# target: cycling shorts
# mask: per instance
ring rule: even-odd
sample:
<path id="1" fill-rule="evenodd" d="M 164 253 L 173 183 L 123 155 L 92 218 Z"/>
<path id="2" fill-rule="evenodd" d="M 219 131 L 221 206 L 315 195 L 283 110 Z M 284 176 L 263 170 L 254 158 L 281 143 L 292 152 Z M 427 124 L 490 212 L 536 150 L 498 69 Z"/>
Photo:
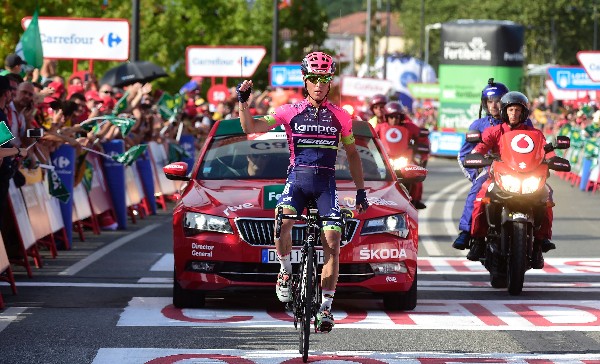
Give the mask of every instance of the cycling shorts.
<path id="1" fill-rule="evenodd" d="M 281 206 L 292 210 L 301 215 L 309 200 L 313 199 L 316 203 L 320 216 L 341 217 L 336 187 L 335 172 L 329 169 L 309 167 L 295 167 L 289 174 L 282 194 L 278 201 L 277 206 Z M 323 230 L 333 230 L 341 232 L 341 222 L 337 221 L 323 221 Z"/>

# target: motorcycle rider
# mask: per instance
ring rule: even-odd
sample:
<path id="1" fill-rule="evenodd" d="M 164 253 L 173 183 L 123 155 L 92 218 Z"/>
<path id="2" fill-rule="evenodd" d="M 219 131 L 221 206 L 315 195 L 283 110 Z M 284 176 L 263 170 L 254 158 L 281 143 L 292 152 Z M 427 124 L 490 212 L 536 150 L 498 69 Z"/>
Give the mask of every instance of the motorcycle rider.
<path id="1" fill-rule="evenodd" d="M 383 111 L 386 103 L 388 102 L 388 98 L 382 94 L 376 94 L 371 98 L 370 105 L 370 109 L 374 116 L 370 119 L 368 121 L 374 129 L 379 124 L 385 122 L 385 116 Z"/>
<path id="2" fill-rule="evenodd" d="M 502 150 L 500 150 L 500 140 L 503 134 L 512 130 L 533 130 L 539 132 L 545 138 L 541 131 L 525 123 L 529 116 L 528 99 L 523 93 L 512 91 L 505 94 L 500 101 L 500 117 L 503 123 L 486 129 L 482 136 L 482 141 L 476 145 L 472 152 L 484 154 L 491 150 L 494 153 L 499 153 L 502 158 Z M 544 259 L 542 253 L 555 248 L 554 244 L 549 240 L 552 234 L 552 203 L 548 203 L 551 199 L 551 189 L 546 185 L 549 197 L 546 203 L 540 228 L 534 232 L 534 241 L 531 265 L 533 269 L 542 269 L 544 265 Z M 471 233 L 473 240 L 473 246 L 470 253 L 478 259 L 484 256 L 485 248 L 485 237 L 488 229 L 484 206 L 482 200 L 492 179 L 488 177 L 477 194 L 474 204 Z M 553 157 L 555 152 L 550 152 L 546 156 Z"/>
<path id="3" fill-rule="evenodd" d="M 375 130 L 390 158 L 397 158 L 406 153 L 406 149 L 418 142 L 420 137 L 420 128 L 415 124 L 411 122 L 407 115 L 406 109 L 398 100 L 386 103 L 383 111 L 386 122 L 377 124 Z M 427 206 L 422 202 L 423 182 L 417 182 L 407 186 L 411 196 L 413 206 L 418 209 L 423 209 Z M 412 156 L 410 163 L 414 163 L 414 152 Z"/>
<path id="4" fill-rule="evenodd" d="M 469 247 L 469 243 L 471 239 L 471 219 L 473 207 L 473 203 L 478 192 L 483 184 L 488 178 L 488 170 L 484 169 L 481 173 L 476 169 L 466 168 L 462 165 L 466 155 L 471 153 L 476 144 L 465 140 L 458 154 L 458 163 L 463 173 L 467 179 L 473 183 L 467 196 L 459 224 L 460 233 L 452 245 L 454 249 L 463 250 Z M 477 130 L 482 134 L 488 128 L 503 123 L 500 119 L 500 98 L 510 90 L 502 83 L 494 81 L 494 78 L 490 78 L 481 93 L 481 101 L 479 114 L 479 118 L 470 124 L 469 130 Z M 479 260 L 470 253 L 466 256 L 470 260 Z M 485 116 L 481 118 L 482 110 L 485 111 Z"/>

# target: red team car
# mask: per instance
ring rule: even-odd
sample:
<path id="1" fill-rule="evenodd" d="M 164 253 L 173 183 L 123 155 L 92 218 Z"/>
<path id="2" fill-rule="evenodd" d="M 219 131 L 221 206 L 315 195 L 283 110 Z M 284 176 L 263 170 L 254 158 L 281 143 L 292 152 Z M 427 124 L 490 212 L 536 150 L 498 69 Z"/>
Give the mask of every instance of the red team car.
<path id="1" fill-rule="evenodd" d="M 174 269 L 173 304 L 177 307 L 203 307 L 207 295 L 218 295 L 220 291 L 266 288 L 273 291 L 279 267 L 273 240 L 274 230 L 274 208 L 285 183 L 289 161 L 289 151 L 285 132 L 280 127 L 261 134 L 244 134 L 238 119 L 218 121 L 212 129 L 196 163 L 190 172 L 185 163 L 177 162 L 163 168 L 168 179 L 190 181 L 182 187 L 181 196 L 173 211 Z M 340 254 L 340 271 L 337 292 L 372 293 L 383 297 L 385 309 L 413 310 L 417 302 L 417 268 L 418 234 L 417 211 L 409 202 L 408 193 L 390 165 L 388 158 L 367 122 L 354 121 L 353 128 L 357 148 L 361 156 L 368 199 L 371 205 L 366 213 L 355 216 L 347 222 Z M 340 207 L 354 210 L 356 189 L 351 177 L 344 148 L 340 148 L 336 164 L 336 177 Z M 293 243 L 292 262 L 297 264 L 304 231 L 299 223 L 293 230 Z M 409 165 L 404 173 L 405 183 L 425 179 L 426 169 Z"/>

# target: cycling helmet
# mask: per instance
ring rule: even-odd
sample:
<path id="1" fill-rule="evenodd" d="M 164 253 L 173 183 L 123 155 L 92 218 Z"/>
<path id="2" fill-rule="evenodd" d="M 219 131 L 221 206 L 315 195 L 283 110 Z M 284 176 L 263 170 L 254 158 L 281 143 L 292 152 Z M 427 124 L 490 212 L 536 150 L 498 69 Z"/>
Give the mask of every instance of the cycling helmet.
<path id="1" fill-rule="evenodd" d="M 514 105 L 518 105 L 522 106 L 522 114 L 521 112 L 519 123 L 523 122 L 528 118 L 530 111 L 528 107 L 529 102 L 527 97 L 520 92 L 512 91 L 505 94 L 500 100 L 501 104 L 500 115 L 502 121 L 508 123 L 509 121 L 508 115 L 506 110 L 509 106 Z"/>
<path id="2" fill-rule="evenodd" d="M 385 116 L 394 115 L 392 114 L 397 114 L 401 116 L 400 119 L 403 121 L 406 113 L 406 109 L 405 108 L 400 102 L 396 101 L 392 101 L 387 103 L 384 108 L 384 112 Z"/>
<path id="3" fill-rule="evenodd" d="M 485 109 L 486 115 L 491 115 L 487 107 L 487 102 L 489 98 L 496 98 L 500 99 L 504 95 L 509 92 L 509 89 L 503 84 L 499 82 L 494 82 L 494 78 L 489 78 L 488 83 L 481 93 L 481 100 L 480 113 L 479 117 L 481 117 L 481 111 Z"/>
<path id="4" fill-rule="evenodd" d="M 388 101 L 386 96 L 382 94 L 375 94 L 371 99 L 370 103 L 370 107 L 371 111 L 373 111 L 373 107 L 378 104 L 386 104 Z"/>
<path id="5" fill-rule="evenodd" d="M 303 59 L 301 63 L 301 70 L 303 77 L 310 73 L 322 75 L 327 74 L 333 75 L 336 69 L 336 65 L 332 57 L 325 53 L 321 52 L 313 52 L 306 55 Z"/>

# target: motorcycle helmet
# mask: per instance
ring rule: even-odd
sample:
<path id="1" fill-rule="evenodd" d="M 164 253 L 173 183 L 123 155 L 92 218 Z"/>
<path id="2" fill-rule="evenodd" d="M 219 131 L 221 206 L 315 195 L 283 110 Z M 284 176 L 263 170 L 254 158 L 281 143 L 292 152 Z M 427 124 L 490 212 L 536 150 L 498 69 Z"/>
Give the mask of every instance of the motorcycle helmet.
<path id="1" fill-rule="evenodd" d="M 317 52 L 308 53 L 303 59 L 301 63 L 301 70 L 303 77 L 310 73 L 312 74 L 325 75 L 329 74 L 332 75 L 334 74 L 336 69 L 336 65 L 331 56 L 323 52 Z"/>
<path id="2" fill-rule="evenodd" d="M 373 113 L 373 110 L 374 106 L 379 104 L 383 104 L 385 105 L 388 101 L 386 96 L 382 94 L 376 94 L 371 98 L 370 105 L 370 109 Z"/>
<path id="3" fill-rule="evenodd" d="M 487 107 L 487 101 L 491 98 L 495 98 L 499 99 L 507 93 L 509 92 L 509 89 L 503 84 L 499 82 L 494 82 L 494 78 L 489 78 L 488 83 L 481 93 L 481 101 L 479 117 L 481 118 L 481 111 L 485 110 L 486 115 L 491 115 Z"/>
<path id="4" fill-rule="evenodd" d="M 512 91 L 505 94 L 500 100 L 501 104 L 500 115 L 502 121 L 508 124 L 509 118 L 507 112 L 507 108 L 512 105 L 518 105 L 522 106 L 522 114 L 521 112 L 519 123 L 524 122 L 528 117 L 530 113 L 528 106 L 529 101 L 525 95 L 520 92 Z"/>
<path id="5" fill-rule="evenodd" d="M 402 121 L 405 119 L 406 111 L 405 107 L 399 102 L 397 101 L 393 101 L 387 103 L 384 108 L 384 113 L 386 117 L 390 116 L 395 114 L 400 115 L 400 121 Z"/>

